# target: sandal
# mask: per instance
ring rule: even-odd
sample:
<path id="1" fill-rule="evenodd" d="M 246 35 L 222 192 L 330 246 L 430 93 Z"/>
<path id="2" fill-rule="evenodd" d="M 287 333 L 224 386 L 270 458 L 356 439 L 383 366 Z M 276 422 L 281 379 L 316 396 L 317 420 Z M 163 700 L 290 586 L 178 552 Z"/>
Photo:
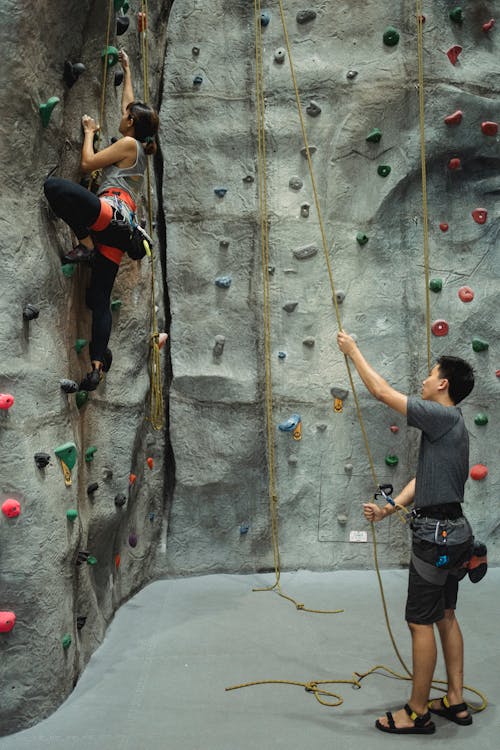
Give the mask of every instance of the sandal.
<path id="1" fill-rule="evenodd" d="M 447 719 L 459 725 L 465 726 L 473 723 L 472 717 L 469 713 L 466 717 L 458 717 L 457 714 L 467 710 L 467 706 L 465 703 L 450 705 L 447 696 L 440 699 L 441 704 L 441 708 L 439 709 L 432 708 L 432 699 L 428 704 L 430 712 L 434 714 Z"/>
<path id="2" fill-rule="evenodd" d="M 95 255 L 95 248 L 90 249 L 80 243 L 72 248 L 67 254 L 63 256 L 64 263 L 77 263 L 91 260 Z"/>
<path id="3" fill-rule="evenodd" d="M 420 716 L 412 710 L 409 704 L 405 704 L 404 709 L 415 725 L 412 727 L 396 727 L 392 712 L 386 712 L 386 716 L 388 721 L 389 726 L 385 726 L 377 719 L 375 724 L 376 728 L 386 733 L 405 734 L 433 734 L 436 728 L 434 723 L 430 719 L 430 712 L 428 711 L 424 714 Z"/>

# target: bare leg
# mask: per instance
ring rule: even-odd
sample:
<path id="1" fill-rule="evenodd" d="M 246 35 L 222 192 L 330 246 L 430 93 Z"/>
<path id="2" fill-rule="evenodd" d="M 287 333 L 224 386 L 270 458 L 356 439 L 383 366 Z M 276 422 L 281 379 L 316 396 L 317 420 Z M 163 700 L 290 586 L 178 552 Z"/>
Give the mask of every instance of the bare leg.
<path id="1" fill-rule="evenodd" d="M 449 609 L 445 611 L 445 617 L 437 623 L 440 636 L 447 674 L 448 684 L 447 694 L 450 705 L 457 705 L 463 702 L 463 661 L 464 655 L 463 640 L 461 632 L 454 610 Z M 433 708 L 437 709 L 441 708 L 440 699 L 433 701 Z M 460 718 L 466 717 L 468 714 L 467 710 L 456 714 Z"/>

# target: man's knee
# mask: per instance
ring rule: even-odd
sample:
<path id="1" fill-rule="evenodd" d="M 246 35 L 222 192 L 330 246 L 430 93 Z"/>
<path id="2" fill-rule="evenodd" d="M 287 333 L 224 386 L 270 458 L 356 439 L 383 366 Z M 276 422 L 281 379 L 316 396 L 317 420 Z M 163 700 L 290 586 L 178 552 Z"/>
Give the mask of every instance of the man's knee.
<path id="1" fill-rule="evenodd" d="M 414 634 L 418 633 L 423 632 L 427 629 L 433 629 L 433 623 L 418 623 L 407 621 L 408 628 L 409 628 L 411 633 Z"/>

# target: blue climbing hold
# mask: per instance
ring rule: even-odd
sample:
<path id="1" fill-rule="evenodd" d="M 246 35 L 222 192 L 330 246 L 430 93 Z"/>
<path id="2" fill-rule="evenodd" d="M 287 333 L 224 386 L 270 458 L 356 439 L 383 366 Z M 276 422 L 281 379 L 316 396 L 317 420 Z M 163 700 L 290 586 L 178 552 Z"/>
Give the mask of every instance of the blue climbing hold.
<path id="1" fill-rule="evenodd" d="M 282 351 L 279 351 L 278 354 L 278 358 L 283 360 L 284 359 L 285 359 L 287 355 L 286 352 Z"/>
<path id="2" fill-rule="evenodd" d="M 232 277 L 230 276 L 220 276 L 222 277 L 217 277 L 215 280 L 215 285 L 221 288 L 229 288 L 232 282 Z"/>
<path id="3" fill-rule="evenodd" d="M 247 524 L 241 524 L 240 527 L 240 535 L 244 535 L 248 533 L 249 529 L 249 525 Z"/>
<path id="4" fill-rule="evenodd" d="M 301 416 L 297 413 L 293 413 L 287 420 L 283 422 L 278 425 L 278 429 L 281 431 L 290 432 L 295 431 L 298 425 L 301 421 Z"/>
<path id="5" fill-rule="evenodd" d="M 271 15 L 269 11 L 262 11 L 260 17 L 261 26 L 266 28 L 269 24 L 271 19 Z"/>
<path id="6" fill-rule="evenodd" d="M 218 188 L 216 188 L 215 187 L 214 192 L 217 196 L 218 197 L 223 198 L 226 194 L 227 193 L 227 189 L 222 187 Z"/>

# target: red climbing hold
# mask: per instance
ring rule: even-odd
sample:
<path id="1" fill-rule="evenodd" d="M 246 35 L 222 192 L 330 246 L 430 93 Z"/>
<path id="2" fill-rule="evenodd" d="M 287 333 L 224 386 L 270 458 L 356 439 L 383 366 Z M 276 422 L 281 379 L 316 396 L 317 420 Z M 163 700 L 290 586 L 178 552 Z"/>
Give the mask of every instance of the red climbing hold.
<path id="1" fill-rule="evenodd" d="M 483 133 L 488 136 L 493 136 L 497 135 L 498 131 L 498 124 L 493 121 L 484 121 L 481 125 L 481 129 Z"/>
<path id="2" fill-rule="evenodd" d="M 137 475 L 130 473 L 129 478 L 129 484 L 132 485 L 134 484 L 137 478 Z"/>
<path id="3" fill-rule="evenodd" d="M 154 465 L 154 461 L 152 457 L 148 457 L 147 460 L 147 464 L 150 470 L 152 470 Z"/>
<path id="4" fill-rule="evenodd" d="M 500 369 L 497 369 L 495 373 L 497 378 L 500 378 Z"/>
<path id="5" fill-rule="evenodd" d="M 486 222 L 487 218 L 487 210 L 483 208 L 478 208 L 474 210 L 473 209 L 472 214 L 471 214 L 475 222 L 479 224 L 483 224 Z"/>
<path id="6" fill-rule="evenodd" d="M 15 624 L 16 620 L 16 616 L 13 612 L 5 611 L 0 611 L 0 633 L 5 633 L 10 632 L 13 628 Z"/>
<path id="7" fill-rule="evenodd" d="M 449 330 L 449 326 L 447 322 L 442 319 L 438 319 L 432 323 L 431 328 L 432 333 L 436 336 L 443 336 L 447 335 Z"/>
<path id="8" fill-rule="evenodd" d="M 492 29 L 495 24 L 495 19 L 492 18 L 487 22 L 482 25 L 483 32 L 487 33 L 488 32 Z"/>
<path id="9" fill-rule="evenodd" d="M 164 332 L 160 333 L 159 332 L 158 341 L 158 348 L 161 350 L 168 338 L 168 334 Z"/>
<path id="10" fill-rule="evenodd" d="M 0 393 L 0 409 L 4 410 L 8 410 L 13 405 L 14 401 L 14 397 L 10 394 L 4 394 Z"/>
<path id="11" fill-rule="evenodd" d="M 458 62 L 458 57 L 462 51 L 462 47 L 458 45 L 454 45 L 446 53 L 451 63 L 454 65 Z"/>
<path id="12" fill-rule="evenodd" d="M 456 170 L 460 168 L 461 166 L 461 162 L 459 158 L 452 158 L 448 163 L 448 168 L 451 170 Z"/>
<path id="13" fill-rule="evenodd" d="M 391 425 L 390 427 L 390 431 L 395 434 L 399 432 L 399 427 L 396 425 Z"/>
<path id="14" fill-rule="evenodd" d="M 461 120 L 462 122 L 463 113 L 461 110 L 457 110 L 457 111 L 450 115 L 444 118 L 444 120 L 445 124 L 450 125 L 455 125 L 460 124 Z"/>
<path id="15" fill-rule="evenodd" d="M 117 570 L 120 566 L 121 561 L 121 557 L 120 554 L 116 554 L 115 557 L 115 566 Z"/>
<path id="16" fill-rule="evenodd" d="M 146 30 L 147 26 L 147 18 L 145 13 L 141 12 L 140 11 L 137 15 L 138 25 L 138 32 L 141 33 Z"/>
<path id="17" fill-rule="evenodd" d="M 462 286 L 458 291 L 458 295 L 461 301 L 465 303 L 471 302 L 474 298 L 474 292 L 470 287 L 466 286 Z"/>
<path id="18" fill-rule="evenodd" d="M 440 222 L 439 227 L 442 232 L 447 232 L 449 228 L 449 225 L 446 223 L 441 223 Z"/>
<path id="19" fill-rule="evenodd" d="M 481 464 L 477 464 L 472 467 L 470 471 L 470 475 L 471 479 L 478 481 L 483 480 L 488 474 L 488 469 L 485 465 Z"/>
<path id="20" fill-rule="evenodd" d="M 9 518 L 14 518 L 20 515 L 21 509 L 20 503 L 16 500 L 11 498 L 7 498 L 4 502 L 1 507 L 3 514 Z"/>

